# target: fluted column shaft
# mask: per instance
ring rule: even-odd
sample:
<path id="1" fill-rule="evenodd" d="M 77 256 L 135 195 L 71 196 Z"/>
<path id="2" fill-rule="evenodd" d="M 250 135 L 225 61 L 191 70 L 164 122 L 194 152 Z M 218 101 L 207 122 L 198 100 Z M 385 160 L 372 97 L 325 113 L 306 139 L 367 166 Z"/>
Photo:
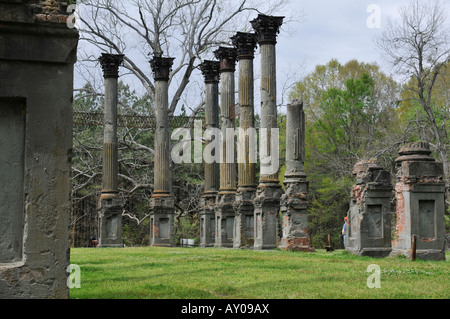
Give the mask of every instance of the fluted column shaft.
<path id="1" fill-rule="evenodd" d="M 170 147 L 169 143 L 170 139 L 170 134 L 168 114 L 168 82 L 163 80 L 155 81 L 155 120 L 156 124 L 155 137 L 154 162 L 154 194 L 163 195 L 169 195 L 170 193 L 170 169 Z"/>
<path id="2" fill-rule="evenodd" d="M 257 143 L 256 139 L 254 105 L 254 66 L 253 64 L 257 38 L 255 33 L 245 33 L 239 32 L 231 39 L 237 50 L 238 68 L 238 95 L 240 110 L 240 122 L 238 138 L 238 182 L 235 202 L 233 204 L 235 215 L 233 237 L 233 248 L 250 248 L 253 246 L 254 230 L 254 209 L 253 200 L 255 195 L 256 189 L 255 164 L 256 166 L 256 147 Z"/>
<path id="3" fill-rule="evenodd" d="M 234 134 L 235 122 L 234 118 L 235 114 L 235 78 L 234 71 L 225 71 L 221 73 L 221 117 L 222 127 L 221 125 L 223 139 L 221 157 L 220 170 L 221 174 L 220 183 L 220 191 L 223 192 L 225 191 L 236 192 L 236 162 L 234 139 Z"/>
<path id="4" fill-rule="evenodd" d="M 206 126 L 205 139 L 205 155 L 204 159 L 205 171 L 205 183 L 204 192 L 201 199 L 200 205 L 201 209 L 199 213 L 200 223 L 200 247 L 210 247 L 214 245 L 215 239 L 215 205 L 220 185 L 220 178 L 219 163 L 215 160 L 219 159 L 216 153 L 220 152 L 220 147 L 218 141 L 220 141 L 220 136 L 218 136 L 219 120 L 219 96 L 218 87 L 220 71 L 220 62 L 216 61 L 205 60 L 200 66 L 205 82 L 205 122 Z M 212 154 L 213 149 L 215 154 Z M 212 140 L 213 136 L 215 140 Z"/>
<path id="5" fill-rule="evenodd" d="M 104 120 L 102 185 L 102 189 L 99 204 L 99 247 L 119 247 L 123 246 L 122 239 L 122 226 L 121 217 L 123 204 L 121 200 L 118 196 L 118 154 L 117 131 L 117 121 L 118 87 L 119 67 L 123 61 L 124 56 L 104 53 L 99 59 L 103 71 L 105 87 Z"/>
<path id="6" fill-rule="evenodd" d="M 255 135 L 251 135 L 251 129 L 255 128 L 254 119 L 254 73 L 253 58 L 239 58 L 239 75 L 238 92 L 240 108 L 240 126 L 238 150 L 238 188 L 245 188 L 247 187 L 252 188 L 256 187 L 255 168 L 255 161 L 251 159 L 254 154 L 255 140 L 251 140 L 257 136 Z"/>
<path id="7" fill-rule="evenodd" d="M 168 93 L 169 85 L 168 83 L 170 70 L 173 63 L 174 58 L 167 58 L 155 57 L 151 62 L 151 66 L 154 73 L 155 87 L 155 121 L 156 125 L 155 134 L 154 157 L 154 189 L 153 196 L 169 196 L 171 191 L 170 182 L 170 154 L 170 131 L 168 113 Z"/>
<path id="8" fill-rule="evenodd" d="M 271 142 L 272 140 L 272 128 L 277 128 L 276 81 L 276 54 L 275 45 L 271 43 L 260 44 L 261 62 L 261 86 L 260 90 L 261 98 L 261 129 L 266 129 L 267 135 L 267 139 L 264 143 L 260 143 L 260 147 L 261 151 L 270 158 L 273 159 L 268 163 L 261 162 L 260 182 L 269 182 L 278 183 L 278 172 L 271 173 L 267 166 L 273 165 L 277 165 L 277 163 L 272 163 L 272 160 L 277 160 L 279 156 L 274 152 L 279 152 L 279 150 L 274 148 Z"/>
<path id="9" fill-rule="evenodd" d="M 256 144 L 256 135 L 252 135 L 252 129 L 254 129 L 254 67 L 253 63 L 254 57 L 254 53 L 256 46 L 256 34 L 252 33 L 246 33 L 238 32 L 232 39 L 237 49 L 238 69 L 238 96 L 240 108 L 240 128 L 238 144 L 238 191 L 245 189 L 249 189 L 256 188 L 255 171 L 255 164 L 256 158 L 254 158 Z"/>
<path id="10" fill-rule="evenodd" d="M 206 131 L 209 132 L 205 142 L 207 149 L 210 143 L 213 143 L 211 134 L 219 128 L 219 97 L 218 86 L 219 80 L 220 62 L 205 60 L 200 67 L 204 76 L 205 84 L 205 117 Z M 204 192 L 205 194 L 209 193 L 216 195 L 220 187 L 220 178 L 219 163 L 215 161 L 211 162 L 214 158 L 207 161 L 205 159 L 205 187 Z M 216 146 L 214 150 L 216 152 L 220 152 L 219 143 L 220 136 L 214 136 L 215 140 L 214 142 Z M 207 155 L 212 157 L 212 153 Z"/>
<path id="11" fill-rule="evenodd" d="M 222 136 L 220 154 L 220 187 L 215 206 L 215 234 L 214 245 L 217 247 L 232 247 L 233 228 L 235 215 L 233 206 L 236 190 L 236 170 L 235 166 L 234 133 L 235 97 L 235 83 L 234 76 L 236 60 L 236 49 L 229 47 L 220 47 L 214 53 L 219 62 L 220 67 L 221 87 L 220 97 L 221 99 L 221 134 Z"/>
<path id="12" fill-rule="evenodd" d="M 117 133 L 117 115 L 118 93 L 118 69 L 123 60 L 123 55 L 103 54 L 99 59 L 103 70 L 105 90 L 104 115 L 104 126 L 103 151 L 102 198 L 113 196 L 118 193 L 118 156 Z"/>
<path id="13" fill-rule="evenodd" d="M 303 108 L 303 103 L 287 104 L 286 123 L 286 174 L 284 175 L 298 174 L 303 172 L 304 159 L 305 155 L 305 148 L 304 144 L 305 140 L 305 118 Z"/>
<path id="14" fill-rule="evenodd" d="M 277 128 L 277 95 L 276 56 L 276 38 L 283 21 L 283 17 L 268 16 L 260 14 L 257 18 L 251 21 L 252 26 L 257 34 L 258 38 L 258 43 L 260 47 L 261 59 L 261 80 L 260 84 L 261 104 L 261 130 L 266 130 L 267 134 L 267 140 L 261 139 L 260 152 L 264 155 L 266 155 L 273 160 L 269 163 L 261 163 L 261 170 L 260 183 L 278 183 L 278 169 L 274 171 L 273 167 L 278 168 L 278 163 L 271 162 L 278 159 L 278 149 L 274 149 L 274 147 L 271 143 L 271 129 Z M 261 138 L 265 135 L 260 134 Z"/>
<path id="15" fill-rule="evenodd" d="M 221 150 L 220 177 L 220 193 L 228 192 L 234 194 L 236 191 L 236 161 L 234 140 L 235 114 L 235 73 L 237 53 L 236 48 L 228 47 L 220 47 L 214 53 L 219 60 L 220 64 L 221 86 L 220 92 L 222 141 Z"/>

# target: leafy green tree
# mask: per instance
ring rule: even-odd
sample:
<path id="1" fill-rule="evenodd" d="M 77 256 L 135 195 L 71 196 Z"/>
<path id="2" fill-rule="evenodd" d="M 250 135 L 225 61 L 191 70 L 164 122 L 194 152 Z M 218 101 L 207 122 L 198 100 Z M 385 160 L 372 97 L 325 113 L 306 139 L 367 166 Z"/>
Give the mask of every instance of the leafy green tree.
<path id="1" fill-rule="evenodd" d="M 351 187 L 354 183 L 352 172 L 354 164 L 361 159 L 377 158 L 384 167 L 393 172 L 394 168 L 393 160 L 397 155 L 398 148 L 406 138 L 404 133 L 394 124 L 399 120 L 396 111 L 399 88 L 395 81 L 381 72 L 376 64 L 367 64 L 352 60 L 343 65 L 336 60 L 332 60 L 326 65 L 317 66 L 315 70 L 298 83 L 290 95 L 291 99 L 303 98 L 306 117 L 306 146 L 305 171 L 310 181 L 310 231 L 315 247 L 323 247 L 327 242 L 327 234 L 331 235 L 333 244 L 337 247 L 341 247 L 340 232 L 349 204 Z"/>
<path id="2" fill-rule="evenodd" d="M 426 139 L 432 146 L 438 159 L 443 162 L 447 178 L 450 174 L 450 168 L 449 153 L 450 143 L 446 121 L 445 104 L 448 110 L 448 100 L 440 102 L 435 96 L 440 91 L 439 82 L 447 82 L 448 89 L 448 67 L 450 60 L 450 43 L 448 23 L 448 3 L 439 0 L 427 1 L 412 0 L 399 8 L 398 14 L 400 18 L 395 22 L 389 21 L 381 36 L 377 40 L 377 44 L 384 54 L 386 59 L 396 74 L 403 77 L 404 82 L 403 87 L 405 91 L 403 101 L 412 101 L 412 109 L 416 112 L 418 105 L 423 110 L 419 112 L 426 115 L 426 130 L 422 125 L 424 117 L 420 116 L 420 125 L 421 135 L 427 133 Z"/>

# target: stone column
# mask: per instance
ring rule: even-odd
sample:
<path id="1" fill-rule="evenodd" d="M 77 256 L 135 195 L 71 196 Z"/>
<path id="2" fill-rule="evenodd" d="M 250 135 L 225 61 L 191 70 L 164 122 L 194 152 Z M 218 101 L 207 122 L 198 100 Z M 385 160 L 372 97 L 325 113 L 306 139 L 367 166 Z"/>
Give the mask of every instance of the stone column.
<path id="1" fill-rule="evenodd" d="M 233 205 L 236 193 L 236 171 L 235 152 L 234 131 L 235 123 L 234 119 L 235 115 L 235 71 L 237 54 L 236 48 L 228 47 L 220 47 L 214 52 L 216 57 L 220 62 L 221 86 L 221 121 L 222 139 L 220 157 L 220 188 L 217 199 L 215 211 L 216 217 L 216 225 L 215 229 L 220 230 L 216 232 L 216 247 L 231 247 L 229 238 L 233 236 L 234 218 L 235 215 Z"/>
<path id="2" fill-rule="evenodd" d="M 260 138 L 260 157 L 261 161 L 260 168 L 260 179 L 256 196 L 254 200 L 256 229 L 255 230 L 255 249 L 272 249 L 277 247 L 280 204 L 280 198 L 282 194 L 282 188 L 278 181 L 279 157 L 278 140 L 276 132 L 277 127 L 276 82 L 276 49 L 275 51 L 276 38 L 283 21 L 283 17 L 277 17 L 262 15 L 260 14 L 255 20 L 250 21 L 258 36 L 258 43 L 260 47 L 261 57 L 261 115 Z"/>
<path id="3" fill-rule="evenodd" d="M 235 214 L 233 237 L 233 248 L 249 248 L 253 247 L 254 239 L 254 209 L 253 200 L 255 196 L 256 188 L 255 168 L 256 160 L 256 134 L 254 120 L 254 75 L 253 68 L 254 52 L 257 44 L 256 34 L 239 32 L 231 39 L 237 49 L 238 69 L 239 74 L 238 91 L 240 110 L 240 122 L 238 140 L 238 182 L 235 203 L 233 203 Z"/>
<path id="4" fill-rule="evenodd" d="M 396 204 L 396 227 L 392 245 L 392 256 L 400 254 L 410 257 L 412 252 L 412 237 L 416 235 L 416 259 L 445 260 L 445 189 L 443 164 L 430 156 L 431 152 L 428 142 L 409 143 L 400 149 L 399 156 L 396 160 L 397 166 L 397 180 L 395 188 Z"/>
<path id="5" fill-rule="evenodd" d="M 364 160 L 355 164 L 353 173 L 356 177 L 356 182 L 352 189 L 350 207 L 348 212 L 347 229 L 345 244 L 345 249 L 357 255 L 376 257 L 387 257 L 391 251 L 391 219 L 392 215 L 391 211 L 392 187 L 390 179 L 390 173 L 386 171 L 374 160 Z"/>
<path id="6" fill-rule="evenodd" d="M 305 118 L 303 108 L 303 103 L 298 103 L 287 105 L 286 124 L 286 170 L 284 182 L 285 188 L 285 194 L 282 195 L 280 205 L 281 206 L 283 231 L 280 248 L 286 250 L 314 252 L 308 231 L 308 189 L 309 183 L 303 170 L 305 154 Z"/>
<path id="7" fill-rule="evenodd" d="M 70 218 L 72 209 L 71 192 L 71 158 L 73 143 L 72 127 L 73 123 L 73 72 L 79 35 L 77 30 L 67 26 L 67 2 L 57 1 L 4 1 L 0 2 L 0 190 L 0 299 L 69 299 L 68 268 L 70 264 Z M 73 286 L 80 274 L 75 269 Z M 23 311 L 20 305 L 16 311 Z"/>
<path id="8" fill-rule="evenodd" d="M 150 62 L 154 76 L 155 84 L 155 113 L 156 121 L 154 153 L 154 190 L 150 202 L 150 241 L 152 246 L 174 246 L 174 214 L 175 210 L 174 206 L 175 202 L 171 192 L 170 149 L 170 130 L 168 114 L 168 82 L 170 73 L 174 58 L 164 58 L 155 56 Z"/>
<path id="9" fill-rule="evenodd" d="M 210 149 L 219 152 L 219 146 L 220 136 L 216 136 L 219 125 L 219 95 L 218 90 L 220 62 L 206 60 L 199 66 L 204 76 L 205 84 L 205 114 L 206 134 L 205 149 Z M 213 228 L 215 216 L 215 205 L 220 185 L 219 167 L 219 163 L 212 158 L 209 159 L 205 158 L 205 185 L 203 195 L 201 199 L 200 226 L 200 247 L 210 247 L 214 246 L 215 236 L 215 226 Z M 214 141 L 211 140 L 214 133 Z"/>
<path id="10" fill-rule="evenodd" d="M 121 200 L 118 196 L 118 155 L 117 132 L 117 112 L 119 67 L 123 61 L 123 55 L 116 55 L 104 53 L 99 59 L 103 72 L 105 84 L 104 123 L 102 187 L 102 192 L 99 203 L 99 247 L 123 247 L 122 236 L 122 212 L 123 204 Z"/>

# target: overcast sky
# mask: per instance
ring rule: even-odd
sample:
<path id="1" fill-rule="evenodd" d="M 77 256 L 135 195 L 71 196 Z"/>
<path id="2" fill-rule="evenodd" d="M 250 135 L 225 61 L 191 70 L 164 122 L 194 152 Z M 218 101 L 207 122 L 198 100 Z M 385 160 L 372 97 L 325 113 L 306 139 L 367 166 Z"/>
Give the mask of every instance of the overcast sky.
<path id="1" fill-rule="evenodd" d="M 283 95 L 285 86 L 290 86 L 308 73 L 313 71 L 316 65 L 325 64 L 334 58 L 343 64 L 353 59 L 363 62 L 371 63 L 375 62 L 379 64 L 383 71 L 389 74 L 389 69 L 382 59 L 380 50 L 375 46 L 375 38 L 382 33 L 388 18 L 395 19 L 398 15 L 399 6 L 406 4 L 408 0 L 292 0 L 281 14 L 288 16 L 291 11 L 303 12 L 304 17 L 300 23 L 293 22 L 284 26 L 278 37 L 277 50 L 277 64 L 278 104 L 287 104 L 287 95 Z"/>
<path id="2" fill-rule="evenodd" d="M 382 59 L 380 50 L 375 46 L 375 37 L 382 33 L 388 18 L 396 19 L 399 7 L 409 2 L 408 0 L 291 0 L 289 5 L 283 11 L 276 14 L 289 16 L 289 13 L 294 11 L 303 13 L 304 17 L 301 22 L 286 23 L 278 36 L 277 51 L 278 104 L 286 104 L 287 91 L 283 87 L 291 85 L 313 70 L 317 64 L 325 64 L 335 57 L 342 65 L 352 59 L 369 63 L 376 62 L 381 66 L 382 70 L 389 74 L 389 70 Z M 255 74 L 258 74 L 259 60 L 255 60 Z M 255 91 L 259 90 L 258 85 L 258 80 L 255 80 Z M 259 102 L 255 101 L 257 110 Z M 256 99 L 260 94 L 255 94 Z"/>
<path id="3" fill-rule="evenodd" d="M 389 74 L 389 69 L 385 67 L 379 50 L 375 45 L 374 39 L 381 34 L 389 16 L 395 20 L 399 6 L 408 2 L 407 0 L 319 0 L 312 1 L 296 0 L 289 5 L 288 10 L 303 10 L 306 18 L 300 23 L 292 23 L 286 33 L 281 32 L 277 43 L 277 54 L 278 70 L 280 71 L 279 82 L 283 82 L 286 74 L 302 66 L 298 75 L 302 76 L 314 70 L 315 66 L 319 64 L 325 64 L 334 57 L 343 64 L 352 59 L 369 63 L 376 62 Z"/>

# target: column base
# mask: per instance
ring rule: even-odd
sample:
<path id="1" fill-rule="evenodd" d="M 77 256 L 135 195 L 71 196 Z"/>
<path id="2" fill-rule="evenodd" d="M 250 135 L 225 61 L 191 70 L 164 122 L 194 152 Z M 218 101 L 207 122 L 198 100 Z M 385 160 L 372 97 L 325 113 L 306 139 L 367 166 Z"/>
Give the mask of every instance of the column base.
<path id="1" fill-rule="evenodd" d="M 256 187 L 240 187 L 237 192 L 235 200 L 233 204 L 233 209 L 235 213 L 234 235 L 233 240 L 233 248 L 238 249 L 249 249 L 253 248 L 254 244 L 254 231 L 255 227 L 254 214 L 254 206 L 253 201 L 255 197 L 256 193 Z"/>
<path id="2" fill-rule="evenodd" d="M 254 250 L 265 250 L 274 249 L 278 247 L 279 226 L 280 200 L 283 191 L 280 184 L 273 182 L 266 183 L 261 183 L 258 187 L 256 196 L 254 200 L 255 229 Z"/>
<path id="3" fill-rule="evenodd" d="M 235 213 L 233 208 L 233 204 L 235 197 L 235 193 L 225 192 L 220 192 L 217 198 L 215 210 L 216 230 L 215 239 L 215 243 L 214 247 L 219 248 L 233 248 L 233 240 L 235 217 Z"/>
<path id="4" fill-rule="evenodd" d="M 171 247 L 175 246 L 174 239 L 174 213 L 175 215 L 174 198 L 170 195 L 161 196 L 159 194 L 151 198 L 150 203 L 150 245 L 154 247 Z"/>
<path id="5" fill-rule="evenodd" d="M 280 243 L 279 248 L 283 250 L 309 252 L 315 252 L 315 250 L 312 246 L 308 230 L 308 197 L 308 182 L 305 175 L 302 173 L 291 174 L 293 173 L 285 175 L 285 185 L 286 191 L 281 198 L 280 203 L 280 209 L 282 213 L 282 217 L 283 235 Z"/>
<path id="6" fill-rule="evenodd" d="M 123 208 L 121 199 L 117 198 L 115 195 L 109 194 L 102 194 L 99 204 L 100 211 L 99 214 L 99 242 L 97 247 L 123 247 L 122 228 L 122 212 Z"/>
<path id="7" fill-rule="evenodd" d="M 216 232 L 215 227 L 215 203 L 217 199 L 217 193 L 210 193 L 202 195 L 200 206 L 201 206 L 201 210 L 199 214 L 200 224 L 200 240 L 199 247 L 203 248 L 214 247 L 215 243 Z"/>
<path id="8" fill-rule="evenodd" d="M 424 260 L 445 261 L 446 259 L 445 252 L 444 250 L 426 249 L 420 249 L 416 250 L 416 259 L 420 260 Z M 392 249 L 392 250 L 389 255 L 389 257 L 397 257 L 400 255 L 404 256 L 409 259 L 410 258 L 412 253 L 411 249 Z"/>

